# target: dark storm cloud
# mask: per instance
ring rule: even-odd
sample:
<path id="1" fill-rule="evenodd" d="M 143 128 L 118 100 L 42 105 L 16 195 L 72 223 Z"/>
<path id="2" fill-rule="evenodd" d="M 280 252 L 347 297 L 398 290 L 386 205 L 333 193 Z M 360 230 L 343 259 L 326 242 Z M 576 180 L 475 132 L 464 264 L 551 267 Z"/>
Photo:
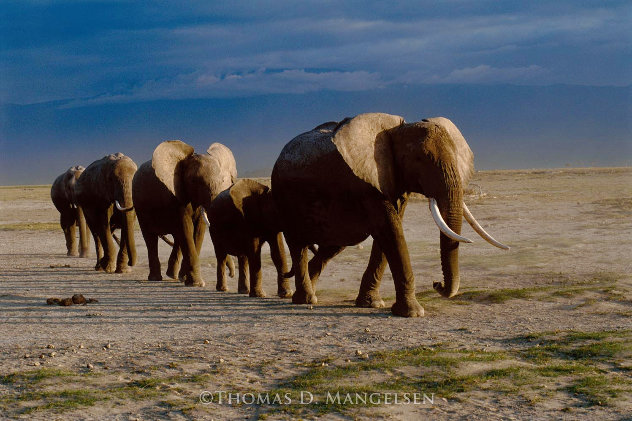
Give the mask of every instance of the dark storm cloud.
<path id="1" fill-rule="evenodd" d="M 3 102 L 28 103 L 65 99 L 74 100 L 69 106 L 115 102 L 130 102 L 163 99 L 238 97 L 274 93 L 303 93 L 323 90 L 360 91 L 398 84 L 479 83 L 617 85 L 630 85 L 630 2 L 583 1 L 531 2 L 466 1 L 424 2 L 309 1 L 153 2 L 121 1 L 4 1 L 0 17 L 2 24 L 2 67 L 1 98 Z"/>

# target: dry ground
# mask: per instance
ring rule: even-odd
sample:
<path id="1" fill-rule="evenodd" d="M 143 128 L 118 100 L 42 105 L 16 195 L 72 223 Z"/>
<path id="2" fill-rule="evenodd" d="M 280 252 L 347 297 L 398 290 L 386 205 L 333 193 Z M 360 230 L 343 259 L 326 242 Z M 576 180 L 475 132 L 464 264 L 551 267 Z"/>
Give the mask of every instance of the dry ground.
<path id="1" fill-rule="evenodd" d="M 468 205 L 481 224 L 500 240 L 513 247 L 508 253 L 489 246 L 467 227 L 463 229 L 476 243 L 461 246 L 461 295 L 446 301 L 431 289 L 432 281 L 440 279 L 438 233 L 423 199 L 410 204 L 405 220 L 405 229 L 425 317 L 411 320 L 391 316 L 389 309 L 358 309 L 352 305 L 370 250 L 370 242 L 346 250 L 331 263 L 318 283 L 318 306 L 297 306 L 276 298 L 255 299 L 235 293 L 236 280 L 231 280 L 231 293 L 214 292 L 215 264 L 211 241 L 206 238 L 202 259 L 206 288 L 187 288 L 177 282 L 148 283 L 146 250 L 141 235 L 137 233 L 139 263 L 132 273 L 120 275 L 93 272 L 94 260 L 65 257 L 63 236 L 46 186 L 0 187 L 0 415 L 4 418 L 53 419 L 277 419 L 308 418 L 339 419 L 368 418 L 407 419 L 423 417 L 434 419 L 622 419 L 632 414 L 632 308 L 631 293 L 632 207 L 632 168 L 479 172 L 474 181 L 484 193 L 467 196 Z M 67 297 L 77 293 L 98 299 L 100 303 L 70 307 L 46 306 L 47 297 Z M 273 270 L 268 254 L 264 255 L 264 284 L 269 294 L 275 291 Z M 393 281 L 387 270 L 381 291 L 389 307 L 394 299 Z M 300 405 L 301 391 L 314 397 L 309 405 Z M 163 243 L 161 250 L 164 268 L 168 249 Z"/>

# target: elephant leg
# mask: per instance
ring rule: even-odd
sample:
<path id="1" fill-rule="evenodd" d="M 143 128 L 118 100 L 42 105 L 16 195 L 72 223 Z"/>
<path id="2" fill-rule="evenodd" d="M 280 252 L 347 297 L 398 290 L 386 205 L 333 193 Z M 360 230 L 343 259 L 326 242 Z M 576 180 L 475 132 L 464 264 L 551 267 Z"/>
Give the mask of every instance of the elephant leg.
<path id="1" fill-rule="evenodd" d="M 416 317 L 423 316 L 424 312 L 415 295 L 415 283 L 407 247 L 400 218 L 394 206 L 388 202 L 383 202 L 383 206 L 376 209 L 373 203 L 366 208 L 371 210 L 369 217 L 374 228 L 373 237 L 385 254 L 394 279 L 396 294 L 396 300 L 391 310 L 394 315 L 406 317 Z"/>
<path id="2" fill-rule="evenodd" d="M 181 230 L 176 235 L 176 241 L 180 246 L 182 250 L 184 263 L 187 269 L 184 278 L 184 282 L 186 286 L 196 286 L 203 287 L 205 284 L 200 273 L 200 266 L 196 246 L 194 240 L 194 231 L 191 205 L 179 208 L 179 216 L 181 220 Z"/>
<path id="3" fill-rule="evenodd" d="M 194 228 L 193 234 L 194 238 L 195 246 L 198 256 L 200 256 L 202 246 L 206 231 L 206 225 L 203 220 L 201 207 L 200 207 L 196 213 L 195 211 Z"/>
<path id="4" fill-rule="evenodd" d="M 129 266 L 129 251 L 128 236 L 124 234 L 125 229 L 124 226 L 121 230 L 121 237 L 120 241 L 119 250 L 116 261 L 116 273 L 127 273 L 131 272 L 131 268 Z"/>
<path id="5" fill-rule="evenodd" d="M 249 274 L 249 263 L 247 255 L 238 255 L 238 293 L 243 294 L 248 294 L 250 291 L 248 284 L 249 277 L 248 272 Z"/>
<path id="6" fill-rule="evenodd" d="M 387 265 L 387 260 L 378 243 L 373 241 L 369 263 L 362 277 L 360 289 L 354 304 L 358 307 L 371 308 L 383 308 L 385 304 L 380 295 L 379 290 L 384 271 Z M 403 219 L 407 203 L 407 199 L 400 200 L 398 214 L 401 221 Z"/>
<path id="7" fill-rule="evenodd" d="M 226 275 L 225 271 L 226 263 L 228 256 L 226 252 L 216 247 L 215 250 L 217 261 L 217 276 L 216 291 L 228 291 L 226 280 Z"/>
<path id="8" fill-rule="evenodd" d="M 288 239 L 288 244 L 292 261 L 292 266 L 295 272 L 295 284 L 296 290 L 292 297 L 292 302 L 295 304 L 317 304 L 317 298 L 313 290 L 308 271 L 308 250 L 307 246 L 298 246 L 292 243 L 292 241 Z"/>
<path id="9" fill-rule="evenodd" d="M 168 265 L 166 273 L 167 276 L 173 279 L 177 279 L 178 273 L 181 267 L 182 255 L 180 247 L 174 243 L 168 262 Z"/>
<path id="10" fill-rule="evenodd" d="M 78 256 L 77 244 L 75 236 L 76 234 L 76 230 L 75 225 L 76 219 L 75 208 L 69 208 L 64 210 L 60 214 L 60 224 L 64 233 L 66 244 L 67 252 L 67 256 Z"/>
<path id="11" fill-rule="evenodd" d="M 89 251 L 89 233 L 83 211 L 81 207 L 77 207 L 77 224 L 79 228 L 79 255 L 83 258 L 88 257 Z"/>
<path id="12" fill-rule="evenodd" d="M 106 273 L 113 273 L 116 269 L 116 259 L 114 242 L 110 228 L 110 220 L 113 212 L 113 208 L 111 205 L 106 211 L 99 214 L 100 223 L 99 226 L 99 234 L 104 251 L 104 255 L 101 261 L 101 265 Z"/>
<path id="13" fill-rule="evenodd" d="M 285 248 L 283 242 L 283 237 L 281 232 L 280 232 L 268 241 L 270 249 L 271 258 L 275 266 L 277 273 L 277 295 L 281 298 L 290 298 L 293 292 L 290 287 L 287 272 L 287 265 L 285 253 Z"/>
<path id="14" fill-rule="evenodd" d="M 249 273 L 250 277 L 250 290 L 249 297 L 265 297 L 266 295 L 262 287 L 261 255 L 261 243 L 258 238 L 253 240 L 253 241 L 248 259 L 250 267 Z"/>
<path id="15" fill-rule="evenodd" d="M 94 269 L 97 271 L 102 271 L 103 269 L 101 264 L 104 254 L 102 242 L 102 238 L 100 234 L 100 230 L 98 218 L 95 213 L 94 209 L 84 209 L 84 214 L 86 218 L 86 222 L 92 234 L 94 241 L 95 245 L 96 257 L 96 263 Z"/>
<path id="16" fill-rule="evenodd" d="M 226 263 L 228 267 L 229 271 L 229 276 L 232 278 L 234 278 L 235 272 L 235 265 L 232 256 L 228 255 L 227 258 Z"/>
<path id="17" fill-rule="evenodd" d="M 311 282 L 312 287 L 315 291 L 316 284 L 318 280 L 320 275 L 329 261 L 338 254 L 346 247 L 343 246 L 320 246 L 313 258 L 309 261 L 308 266 L 308 271 Z"/>
<path id="18" fill-rule="evenodd" d="M 139 220 L 140 229 L 147 247 L 149 270 L 148 281 L 162 281 L 161 268 L 158 252 L 158 235 L 150 230 L 150 229 Z"/>
<path id="19" fill-rule="evenodd" d="M 380 295 L 379 290 L 383 274 L 387 265 L 387 260 L 378 243 L 379 242 L 373 241 L 369 263 L 362 277 L 360 289 L 354 304 L 358 307 L 371 308 L 380 308 L 386 306 Z"/>

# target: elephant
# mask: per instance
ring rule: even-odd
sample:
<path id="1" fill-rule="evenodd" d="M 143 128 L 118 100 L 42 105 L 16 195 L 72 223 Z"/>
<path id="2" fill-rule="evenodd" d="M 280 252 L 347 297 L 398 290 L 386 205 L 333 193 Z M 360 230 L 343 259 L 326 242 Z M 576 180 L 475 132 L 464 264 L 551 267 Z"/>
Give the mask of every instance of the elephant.
<path id="1" fill-rule="evenodd" d="M 209 230 L 217 259 L 217 279 L 216 290 L 226 291 L 225 265 L 229 254 L 238 256 L 239 266 L 238 293 L 248 293 L 252 297 L 265 297 L 261 282 L 261 249 L 265 242 L 269 243 L 271 256 L 277 272 L 277 295 L 282 298 L 289 298 L 292 294 L 289 285 L 285 252 L 280 220 L 269 187 L 251 179 L 242 179 L 223 191 L 212 201 L 208 210 Z M 250 279 L 250 288 L 247 283 L 248 274 Z"/>
<path id="2" fill-rule="evenodd" d="M 93 235 L 97 254 L 97 263 L 94 270 L 100 271 L 122 273 L 130 272 L 137 259 L 134 236 L 135 214 L 132 199 L 132 180 L 137 168 L 132 159 L 119 152 L 104 157 L 90 164 L 84 171 L 77 181 L 75 190 L 78 204 L 83 208 L 87 223 Z M 116 227 L 121 227 L 121 235 L 119 251 L 116 257 L 112 232 Z"/>
<path id="3" fill-rule="evenodd" d="M 89 250 L 89 232 L 87 228 L 85 217 L 81 207 L 77 205 L 75 194 L 75 188 L 76 182 L 85 169 L 83 166 L 78 165 L 70 168 L 65 172 L 56 178 L 51 188 L 51 198 L 55 207 L 60 213 L 60 224 L 65 236 L 67 252 L 67 256 L 72 256 L 87 257 Z M 76 229 L 77 225 L 79 229 L 79 244 L 77 244 L 76 235 Z"/>
<path id="4" fill-rule="evenodd" d="M 208 211 L 211 201 L 221 192 L 233 184 L 237 177 L 236 162 L 229 148 L 219 143 L 213 143 L 204 155 L 195 153 L 193 147 L 179 140 L 171 140 L 160 143 L 153 152 L 152 159 L 142 164 L 133 179 L 133 198 L 142 234 L 147 246 L 150 271 L 148 281 L 161 281 L 162 277 L 158 255 L 158 236 L 171 233 L 174 238 L 174 252 L 170 261 L 170 276 L 175 278 L 175 262 L 171 262 L 181 252 L 183 257 L 180 272 L 186 286 L 205 286 L 200 272 L 199 255 L 205 230 L 199 220 Z"/>
<path id="5" fill-rule="evenodd" d="M 347 246 L 358 244 L 370 235 L 373 239 L 371 258 L 362 279 L 356 305 L 362 307 L 379 307 L 384 305 L 379 295 L 379 286 L 387 261 L 394 279 L 396 298 L 391 310 L 394 315 L 406 317 L 423 316 L 424 312 L 415 295 L 415 282 L 402 226 L 402 220 L 409 194 L 415 192 L 427 196 L 433 217 L 440 229 L 441 266 L 444 280 L 433 285 L 442 296 L 453 297 L 458 291 L 460 280 L 458 261 L 459 242 L 472 242 L 460 235 L 462 218 L 466 219 L 485 240 L 501 248 L 509 248 L 495 240 L 480 227 L 463 201 L 463 191 L 473 174 L 473 154 L 459 129 L 448 118 L 438 117 L 407 124 L 402 117 L 380 113 L 366 113 L 338 122 L 329 122 L 296 137 L 284 146 L 274 166 L 272 174 L 272 193 L 284 223 L 283 229 L 295 270 L 296 291 L 292 299 L 296 304 L 316 303 L 315 282 L 327 262 Z M 308 263 L 306 248 L 311 243 L 319 244 L 318 254 Z"/>

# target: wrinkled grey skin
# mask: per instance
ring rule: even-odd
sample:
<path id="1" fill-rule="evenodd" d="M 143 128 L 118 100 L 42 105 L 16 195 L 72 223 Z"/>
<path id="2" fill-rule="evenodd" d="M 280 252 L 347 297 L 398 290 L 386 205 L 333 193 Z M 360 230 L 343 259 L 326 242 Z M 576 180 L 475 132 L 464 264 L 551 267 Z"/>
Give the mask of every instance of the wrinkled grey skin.
<path id="1" fill-rule="evenodd" d="M 209 230 L 217 259 L 217 291 L 226 291 L 225 265 L 229 254 L 238 256 L 239 268 L 238 293 L 249 293 L 251 297 L 266 297 L 262 288 L 261 261 L 261 248 L 266 241 L 269 245 L 272 259 L 277 271 L 277 295 L 282 298 L 288 298 L 292 295 L 286 275 L 287 266 L 279 216 L 268 187 L 253 180 L 242 179 L 218 195 L 211 203 L 208 214 L 211 223 Z M 250 277 L 250 288 L 247 282 Z"/>
<path id="2" fill-rule="evenodd" d="M 77 180 L 84 171 L 84 167 L 80 166 L 73 166 L 55 179 L 51 188 L 51 198 L 56 208 L 60 213 L 60 224 L 65 236 L 67 252 L 67 256 L 72 256 L 87 257 L 89 250 L 89 234 L 82 208 L 77 205 L 75 194 L 75 185 Z M 76 227 L 79 227 L 79 242 L 77 242 L 76 235 Z"/>
<path id="3" fill-rule="evenodd" d="M 174 240 L 174 248 L 170 259 L 168 276 L 175 277 L 180 253 L 182 257 L 180 274 L 186 286 L 205 286 L 200 272 L 199 255 L 204 233 L 204 223 L 200 222 L 202 208 L 208 212 L 211 201 L 234 182 L 237 176 L 234 158 L 229 149 L 223 145 L 215 143 L 210 146 L 206 153 L 196 154 L 191 146 L 177 140 L 163 142 L 156 147 L 151 160 L 142 164 L 133 180 L 133 199 L 142 233 L 147 246 L 150 271 L 148 281 L 161 281 L 162 277 L 158 255 L 158 236 L 172 233 Z"/>
<path id="4" fill-rule="evenodd" d="M 396 301 L 392 308 L 393 314 L 406 317 L 423 316 L 423 309 L 415 298 L 415 283 L 401 222 L 409 193 L 417 192 L 436 199 L 441 215 L 453 232 L 461 233 L 463 190 L 473 172 L 473 155 L 457 128 L 448 119 L 438 118 L 407 124 L 401 117 L 375 113 L 363 114 L 339 123 L 327 123 L 298 136 L 285 146 L 275 164 L 272 175 L 272 192 L 284 222 L 283 231 L 289 247 L 296 278 L 296 291 L 293 297 L 293 303 L 316 303 L 315 282 L 327 262 L 347 246 L 357 244 L 371 235 L 374 240 L 369 265 L 364 273 L 356 305 L 378 307 L 383 305 L 378 288 L 387 261 L 393 275 L 396 291 Z M 459 288 L 458 243 L 441 233 L 440 242 L 444 283 L 434 286 L 445 297 L 453 296 Z M 308 244 L 319 244 L 318 254 L 307 264 L 307 250 Z"/>
<path id="5" fill-rule="evenodd" d="M 77 202 L 83 209 L 87 223 L 93 235 L 97 252 L 97 263 L 94 270 L 100 271 L 122 273 L 131 271 L 130 266 L 134 266 L 136 262 L 136 254 L 134 234 L 135 214 L 133 207 L 131 187 L 133 177 L 137 168 L 136 164 L 128 157 L 121 153 L 117 153 L 106 156 L 99 160 L 95 161 L 87 167 L 77 181 L 75 189 Z M 120 251 L 116 254 L 112 230 L 121 227 Z M 115 206 L 115 200 L 123 207 L 132 209 L 122 214 Z M 102 257 L 100 251 L 101 247 L 103 251 Z"/>

